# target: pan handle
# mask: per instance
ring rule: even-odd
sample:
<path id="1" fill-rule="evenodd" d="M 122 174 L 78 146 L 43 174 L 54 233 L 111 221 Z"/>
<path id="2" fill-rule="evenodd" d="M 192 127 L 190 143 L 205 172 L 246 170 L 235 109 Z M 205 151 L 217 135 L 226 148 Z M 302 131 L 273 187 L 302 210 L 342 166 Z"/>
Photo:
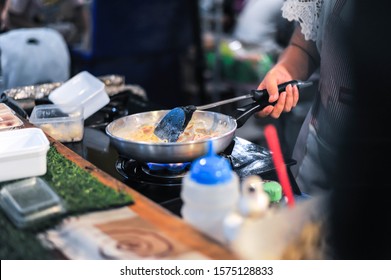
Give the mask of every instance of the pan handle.
<path id="1" fill-rule="evenodd" d="M 269 96 L 267 90 L 252 90 L 253 98 L 254 102 L 238 108 L 235 110 L 239 111 L 239 114 L 235 117 L 237 124 L 237 128 L 238 128 L 242 127 L 251 116 L 255 113 L 262 110 L 263 109 L 267 106 L 270 105 L 275 105 L 277 101 L 272 103 L 268 102 Z M 286 83 L 279 86 L 279 92 L 281 92 L 286 89 L 285 88 L 288 83 Z"/>
<path id="2" fill-rule="evenodd" d="M 269 105 L 273 105 L 277 102 L 271 103 L 267 102 L 269 101 L 263 102 L 256 101 L 242 107 L 235 109 L 240 112 L 235 118 L 237 123 L 237 128 L 238 128 L 242 127 L 251 116 L 255 113 L 262 110 L 264 108 Z"/>
<path id="3" fill-rule="evenodd" d="M 280 93 L 284 91 L 285 91 L 286 86 L 290 85 L 294 86 L 295 85 L 299 87 L 300 88 L 307 87 L 313 84 L 312 83 L 312 82 L 296 80 L 292 80 L 278 85 L 278 92 Z M 260 102 L 267 101 L 269 97 L 269 95 L 266 89 L 262 89 L 264 90 L 251 90 L 251 94 L 253 95 L 253 100 Z"/>

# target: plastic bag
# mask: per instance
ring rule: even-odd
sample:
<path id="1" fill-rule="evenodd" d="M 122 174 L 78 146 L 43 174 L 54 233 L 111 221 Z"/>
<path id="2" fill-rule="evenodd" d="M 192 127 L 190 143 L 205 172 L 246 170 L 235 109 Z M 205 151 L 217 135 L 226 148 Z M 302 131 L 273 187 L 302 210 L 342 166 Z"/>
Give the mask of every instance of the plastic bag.
<path id="1" fill-rule="evenodd" d="M 68 48 L 64 39 L 58 31 L 48 28 L 22 28 L 9 31 L 0 35 L 0 42 L 2 83 L 1 88 L 3 90 L 15 87 L 55 82 L 61 82 L 69 79 L 70 73 L 70 56 Z"/>

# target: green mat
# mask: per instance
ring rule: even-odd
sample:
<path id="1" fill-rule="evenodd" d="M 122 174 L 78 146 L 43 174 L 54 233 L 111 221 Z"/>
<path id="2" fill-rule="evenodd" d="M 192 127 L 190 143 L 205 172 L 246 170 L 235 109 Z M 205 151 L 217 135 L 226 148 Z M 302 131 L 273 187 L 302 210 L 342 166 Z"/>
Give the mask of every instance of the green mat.
<path id="1" fill-rule="evenodd" d="M 14 226 L 11 221 L 7 218 L 2 210 L 0 212 L 0 259 L 49 259 L 56 258 L 50 251 L 44 248 L 36 238 L 36 234 L 56 225 L 66 216 L 80 214 L 93 211 L 100 210 L 129 205 L 134 202 L 132 197 L 128 193 L 117 191 L 103 184 L 85 170 L 63 156 L 51 145 L 47 155 L 47 171 L 45 175 L 41 176 L 65 202 L 66 208 L 66 213 L 61 216 L 54 217 L 32 227 L 25 229 L 20 229 Z M 12 182 L 0 182 L 0 189 L 5 185 Z"/>
<path id="2" fill-rule="evenodd" d="M 117 206 L 127 205 L 133 202 L 133 200 L 126 192 L 119 192 L 103 184 L 85 170 L 80 167 L 57 152 L 55 148 L 51 147 L 48 152 L 48 169 L 46 174 L 42 178 L 46 180 L 56 192 L 59 195 L 66 201 L 68 214 L 80 213 L 88 211 L 105 209 Z"/>

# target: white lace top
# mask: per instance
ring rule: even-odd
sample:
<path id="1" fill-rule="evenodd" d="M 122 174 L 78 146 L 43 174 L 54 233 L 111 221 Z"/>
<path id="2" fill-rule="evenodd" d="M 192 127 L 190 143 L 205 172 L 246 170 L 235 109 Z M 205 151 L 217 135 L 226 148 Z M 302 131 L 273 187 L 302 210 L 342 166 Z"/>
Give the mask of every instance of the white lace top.
<path id="1" fill-rule="evenodd" d="M 290 21 L 295 21 L 299 23 L 306 40 L 312 40 L 316 42 L 319 52 L 322 47 L 322 41 L 326 20 L 332 12 L 333 8 L 339 0 L 285 0 L 282 9 L 281 7 L 283 17 Z M 347 1 L 341 13 L 341 17 L 346 22 L 350 22 L 352 19 L 352 8 L 347 6 L 354 5 L 354 1 Z"/>
<path id="2" fill-rule="evenodd" d="M 282 16 L 290 21 L 294 20 L 300 23 L 302 30 L 303 35 L 305 36 L 306 40 L 316 40 L 320 24 L 320 16 L 323 3 L 324 0 L 286 0 L 282 8 Z"/>
<path id="3" fill-rule="evenodd" d="M 324 28 L 326 24 L 326 20 L 330 14 L 337 0 L 286 0 L 282 8 L 282 16 L 290 21 L 294 20 L 298 22 L 302 28 L 302 32 L 306 40 L 311 40 L 315 41 L 319 51 L 321 50 L 322 46 L 322 40 L 323 36 Z"/>

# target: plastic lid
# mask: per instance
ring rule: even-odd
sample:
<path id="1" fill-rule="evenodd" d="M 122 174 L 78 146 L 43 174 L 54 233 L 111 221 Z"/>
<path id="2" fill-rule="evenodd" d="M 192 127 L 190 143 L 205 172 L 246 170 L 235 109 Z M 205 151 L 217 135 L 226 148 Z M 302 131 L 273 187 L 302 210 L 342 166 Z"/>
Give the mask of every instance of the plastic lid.
<path id="1" fill-rule="evenodd" d="M 227 159 L 217 155 L 213 153 L 213 148 L 212 141 L 208 141 L 208 153 L 203 157 L 196 159 L 192 164 L 190 170 L 190 178 L 197 182 L 201 184 L 212 185 L 217 184 L 224 183 L 232 179 L 232 169 Z"/>

